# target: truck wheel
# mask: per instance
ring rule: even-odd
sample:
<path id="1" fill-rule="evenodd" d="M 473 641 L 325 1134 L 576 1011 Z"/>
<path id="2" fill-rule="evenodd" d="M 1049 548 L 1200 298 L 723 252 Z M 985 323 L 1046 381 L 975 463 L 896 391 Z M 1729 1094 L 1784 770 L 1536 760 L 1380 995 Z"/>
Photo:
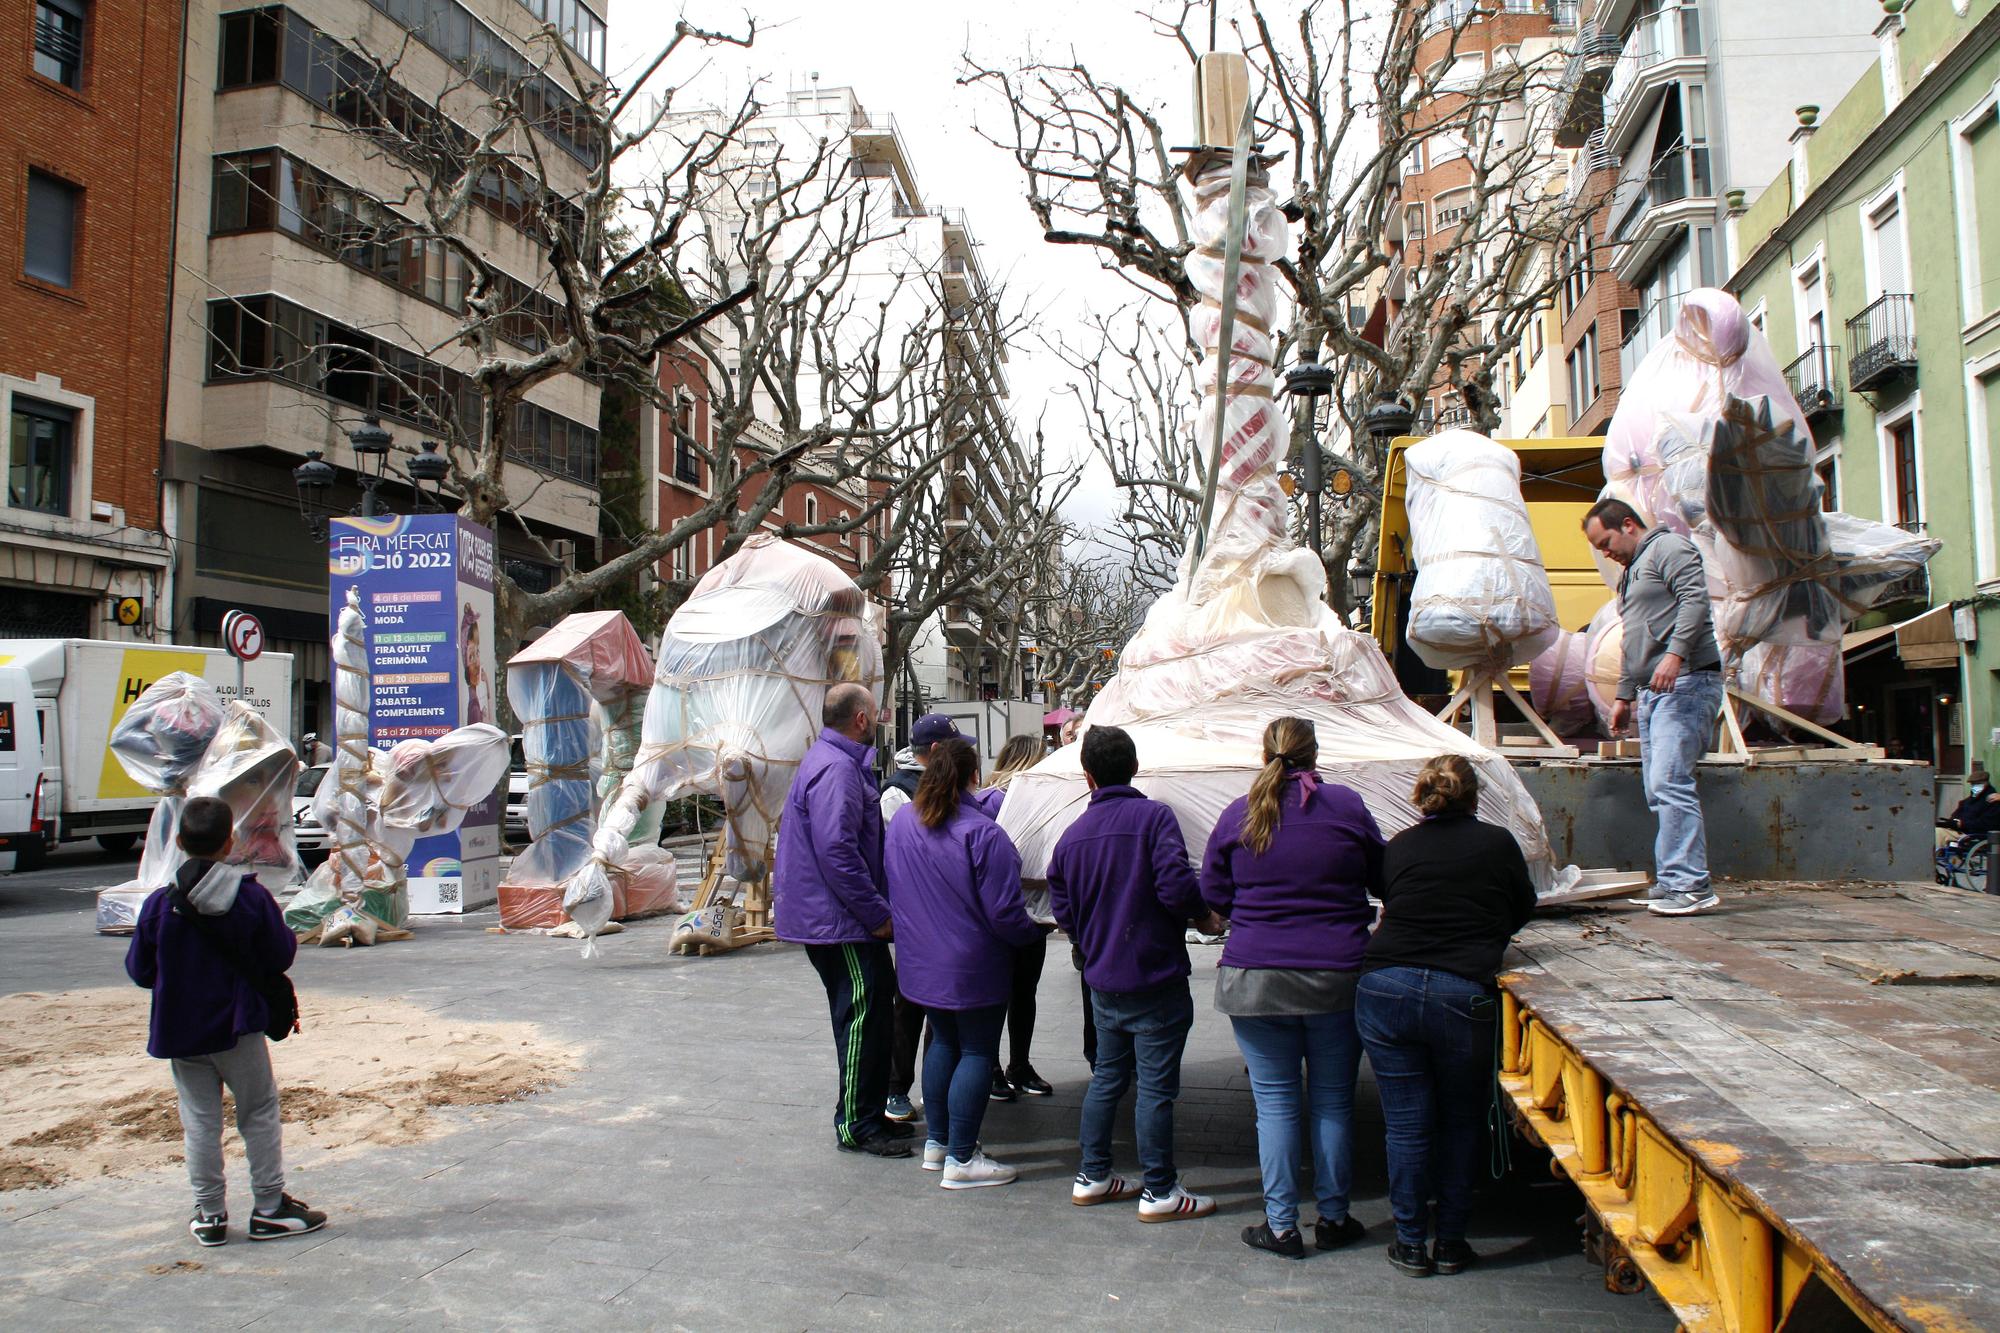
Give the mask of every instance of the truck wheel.
<path id="1" fill-rule="evenodd" d="M 139 834 L 132 832 L 98 835 L 95 840 L 103 850 L 114 855 L 124 855 L 130 853 L 139 842 Z"/>
<path id="2" fill-rule="evenodd" d="M 43 840 L 31 837 L 18 843 L 14 849 L 16 854 L 15 869 L 16 873 L 26 873 L 40 869 L 45 863 L 49 845 Z"/>

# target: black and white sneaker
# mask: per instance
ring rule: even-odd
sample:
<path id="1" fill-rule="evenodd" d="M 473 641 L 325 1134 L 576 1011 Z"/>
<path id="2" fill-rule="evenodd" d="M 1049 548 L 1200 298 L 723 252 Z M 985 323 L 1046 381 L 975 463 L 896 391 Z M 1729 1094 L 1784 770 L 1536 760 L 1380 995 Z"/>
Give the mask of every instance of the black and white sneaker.
<path id="1" fill-rule="evenodd" d="M 210 1215 L 197 1212 L 191 1218 L 189 1224 L 190 1233 L 199 1244 L 205 1247 L 221 1246 L 227 1242 L 227 1213 Z"/>
<path id="2" fill-rule="evenodd" d="M 278 1239 L 311 1233 L 321 1229 L 327 1222 L 327 1214 L 308 1207 L 288 1194 L 284 1194 L 279 1208 L 268 1212 L 254 1209 L 248 1228 L 249 1238 L 254 1241 Z"/>

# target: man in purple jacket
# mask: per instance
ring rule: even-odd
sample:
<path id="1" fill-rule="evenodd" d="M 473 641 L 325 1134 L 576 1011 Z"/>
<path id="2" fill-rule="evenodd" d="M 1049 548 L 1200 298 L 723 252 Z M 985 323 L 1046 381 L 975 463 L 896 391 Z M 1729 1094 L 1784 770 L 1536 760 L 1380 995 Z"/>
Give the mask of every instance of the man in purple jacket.
<path id="1" fill-rule="evenodd" d="M 1220 931 L 1202 900 L 1176 816 L 1169 807 L 1146 798 L 1130 784 L 1137 771 L 1136 747 L 1123 729 L 1097 725 L 1084 733 L 1080 759 L 1091 790 L 1089 806 L 1060 838 L 1051 859 L 1047 880 L 1054 917 L 1082 953 L 1085 979 L 1091 990 L 1097 1035 L 1097 1057 L 1083 1106 L 1080 1130 L 1082 1165 L 1073 1185 L 1072 1203 L 1085 1206 L 1139 1197 L 1138 1214 L 1143 1223 L 1202 1217 L 1215 1211 L 1214 1198 L 1188 1193 L 1179 1183 L 1173 1155 L 1173 1104 L 1178 1095 L 1181 1062 L 1193 1019 L 1185 931 L 1190 922 Z M 1137 1069 L 1135 1129 L 1144 1176 L 1143 1192 L 1112 1172 L 1112 1134 L 1118 1106 Z"/>
<path id="2" fill-rule="evenodd" d="M 254 1203 L 247 1236 L 256 1242 L 318 1231 L 327 1217 L 285 1194 L 279 1097 L 265 1033 L 270 1017 L 265 999 L 232 960 L 237 957 L 271 975 L 285 973 L 296 955 L 296 941 L 271 894 L 239 867 L 223 864 L 232 844 L 233 815 L 226 801 L 204 796 L 187 801 L 179 827 L 179 845 L 191 857 L 179 868 L 174 885 L 153 891 L 141 908 L 124 966 L 135 983 L 152 991 L 148 1053 L 170 1061 L 183 1126 L 186 1163 L 196 1197 L 190 1232 L 202 1246 L 221 1246 L 227 1239 L 221 1090 L 229 1088 L 250 1169 Z"/>
<path id="3" fill-rule="evenodd" d="M 873 772 L 879 706 L 866 686 L 845 682 L 828 689 L 822 708 L 823 731 L 803 759 L 783 809 L 772 881 L 777 937 L 803 946 L 826 988 L 835 1042 L 839 1093 L 834 1119 L 838 1149 L 889 1158 L 910 1157 L 912 1128 L 884 1120 L 893 1025 L 892 1002 L 897 986 L 888 943 L 893 933 L 883 874 L 883 828 Z"/>

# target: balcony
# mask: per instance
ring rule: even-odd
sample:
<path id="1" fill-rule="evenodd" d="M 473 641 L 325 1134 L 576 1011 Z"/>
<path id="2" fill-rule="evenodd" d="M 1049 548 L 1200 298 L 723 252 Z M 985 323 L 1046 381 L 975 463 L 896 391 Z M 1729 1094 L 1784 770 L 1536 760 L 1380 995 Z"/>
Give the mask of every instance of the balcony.
<path id="1" fill-rule="evenodd" d="M 1873 607 L 1886 607 L 1898 604 L 1929 604 L 1931 595 L 1928 574 L 1928 563 L 1911 571 L 1907 574 L 1886 584 L 1872 602 Z M 1927 535 L 1927 524 L 1921 521 L 1909 521 L 1895 524 L 1900 530 L 1920 537 Z"/>
<path id="2" fill-rule="evenodd" d="M 1669 85 L 1700 74 L 1705 66 L 1698 11 L 1692 3 L 1668 7 L 1639 21 L 1628 36 L 1611 73 L 1604 95 L 1604 117 L 1610 148 L 1623 153 L 1656 98 Z"/>
<path id="3" fill-rule="evenodd" d="M 1653 348 L 1673 333 L 1686 293 L 1673 293 L 1657 299 L 1643 310 L 1625 338 L 1620 351 L 1621 383 L 1629 384 L 1635 370 Z"/>
<path id="4" fill-rule="evenodd" d="M 1813 345 L 1784 369 L 1787 384 L 1799 404 L 1807 426 L 1823 418 L 1839 418 L 1843 407 L 1842 378 L 1842 351 L 1838 346 Z"/>
<path id="5" fill-rule="evenodd" d="M 1577 36 L 1557 90 L 1557 120 L 1555 141 L 1559 147 L 1572 148 L 1583 146 L 1593 132 L 1602 128 L 1604 121 L 1604 92 L 1621 50 L 1615 33 L 1604 31 L 1592 23 L 1583 23 L 1577 30 Z"/>
<path id="6" fill-rule="evenodd" d="M 947 607 L 944 614 L 944 630 L 948 640 L 963 649 L 975 648 L 982 640 L 979 627 L 970 608 L 962 604 L 952 604 Z"/>
<path id="7" fill-rule="evenodd" d="M 1914 321 L 1914 297 L 1909 294 L 1885 294 L 1847 322 L 1849 384 L 1857 393 L 1873 389 L 1889 389 L 1915 372 L 1917 351 Z"/>
<path id="8" fill-rule="evenodd" d="M 1590 181 L 1601 173 L 1615 170 L 1619 159 L 1607 147 L 1605 131 L 1600 127 L 1590 133 L 1570 167 L 1562 205 L 1565 212 L 1572 211 L 1591 189 Z"/>
<path id="9" fill-rule="evenodd" d="M 1709 150 L 1705 147 L 1673 149 L 1656 160 L 1642 186 L 1634 190 L 1628 182 L 1611 202 L 1614 219 L 1611 231 L 1612 267 L 1617 280 L 1629 286 L 1643 287 L 1642 278 L 1659 254 L 1692 222 L 1713 218 L 1716 207 L 1711 176 Z"/>

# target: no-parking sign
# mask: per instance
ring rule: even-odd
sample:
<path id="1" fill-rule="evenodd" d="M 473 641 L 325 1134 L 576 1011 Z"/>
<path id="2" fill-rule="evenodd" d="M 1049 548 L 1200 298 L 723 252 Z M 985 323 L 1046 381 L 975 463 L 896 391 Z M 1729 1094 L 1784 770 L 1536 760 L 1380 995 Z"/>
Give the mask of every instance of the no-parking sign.
<path id="1" fill-rule="evenodd" d="M 227 652 L 240 661 L 251 661 L 261 656 L 265 645 L 264 629 L 257 617 L 245 611 L 230 611 L 222 621 L 222 635 Z"/>

